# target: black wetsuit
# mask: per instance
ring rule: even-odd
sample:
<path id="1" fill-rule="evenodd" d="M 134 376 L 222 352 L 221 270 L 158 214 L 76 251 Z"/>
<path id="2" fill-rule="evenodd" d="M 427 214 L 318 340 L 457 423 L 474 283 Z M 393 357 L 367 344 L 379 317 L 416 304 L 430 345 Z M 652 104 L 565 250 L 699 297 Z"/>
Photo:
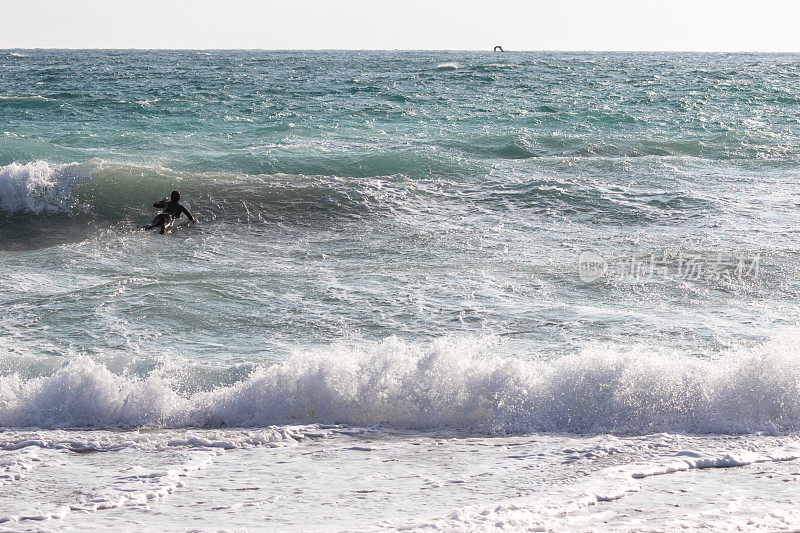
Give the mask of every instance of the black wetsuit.
<path id="1" fill-rule="evenodd" d="M 193 217 L 187 209 L 179 203 L 170 201 L 166 199 L 163 199 L 153 204 L 153 207 L 158 208 L 163 208 L 163 212 L 157 215 L 150 224 L 143 229 L 151 229 L 160 226 L 160 230 L 159 233 L 164 234 L 166 224 L 170 223 L 174 219 L 180 218 L 181 214 L 185 213 L 190 221 L 194 221 Z"/>

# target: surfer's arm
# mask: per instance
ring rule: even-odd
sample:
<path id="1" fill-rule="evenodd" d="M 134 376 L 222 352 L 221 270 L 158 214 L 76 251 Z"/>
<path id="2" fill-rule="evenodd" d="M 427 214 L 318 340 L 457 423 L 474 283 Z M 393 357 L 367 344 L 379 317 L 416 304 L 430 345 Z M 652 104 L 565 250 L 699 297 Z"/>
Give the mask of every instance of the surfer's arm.
<path id="1" fill-rule="evenodd" d="M 163 208 L 165 207 L 167 203 L 167 199 L 165 198 L 161 200 L 160 200 L 153 204 L 153 207 L 156 208 Z"/>
<path id="2" fill-rule="evenodd" d="M 182 208 L 182 212 L 187 216 L 190 221 L 195 221 L 194 217 L 191 214 L 185 207 L 181 206 Z"/>

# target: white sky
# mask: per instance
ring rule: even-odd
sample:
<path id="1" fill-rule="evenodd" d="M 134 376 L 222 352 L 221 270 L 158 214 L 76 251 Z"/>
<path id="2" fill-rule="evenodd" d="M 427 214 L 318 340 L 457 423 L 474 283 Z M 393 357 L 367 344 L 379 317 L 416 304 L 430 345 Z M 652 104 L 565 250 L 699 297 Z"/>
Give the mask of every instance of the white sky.
<path id="1" fill-rule="evenodd" d="M 789 1 L 685 0 L 560 0 L 532 1 L 508 0 L 397 0 L 393 2 L 354 0 L 290 0 L 280 1 L 234 0 L 0 0 L 0 48 L 56 47 L 61 48 L 252 48 L 275 49 L 489 49 L 499 43 L 507 50 L 687 50 L 710 51 L 800 51 L 800 0 Z"/>

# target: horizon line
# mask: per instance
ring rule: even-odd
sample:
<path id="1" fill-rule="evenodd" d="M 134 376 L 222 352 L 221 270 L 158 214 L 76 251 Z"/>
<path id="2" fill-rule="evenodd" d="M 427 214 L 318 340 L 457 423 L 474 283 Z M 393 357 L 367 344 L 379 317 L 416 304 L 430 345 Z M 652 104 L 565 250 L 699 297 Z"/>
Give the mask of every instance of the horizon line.
<path id="1" fill-rule="evenodd" d="M 567 53 L 680 53 L 733 54 L 800 54 L 800 51 L 791 50 L 703 50 L 681 49 L 564 49 L 559 48 L 547 49 L 512 49 L 496 52 L 489 48 L 462 49 L 454 48 L 443 49 L 427 48 L 254 48 L 218 47 L 184 48 L 180 47 L 0 47 L 0 51 L 13 51 L 17 50 L 28 51 L 48 50 L 91 51 L 259 51 L 282 52 L 306 52 L 310 51 L 327 52 L 486 52 L 494 54 L 515 53 L 552 53 L 556 52 Z"/>

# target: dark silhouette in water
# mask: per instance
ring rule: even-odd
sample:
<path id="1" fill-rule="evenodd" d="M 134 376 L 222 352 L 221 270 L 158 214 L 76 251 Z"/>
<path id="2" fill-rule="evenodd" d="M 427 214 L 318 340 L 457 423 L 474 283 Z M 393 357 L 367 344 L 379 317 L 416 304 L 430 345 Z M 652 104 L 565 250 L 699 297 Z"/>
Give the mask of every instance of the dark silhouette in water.
<path id="1" fill-rule="evenodd" d="M 152 229 L 156 227 L 160 227 L 159 234 L 165 234 L 165 226 L 174 220 L 179 218 L 184 212 L 190 221 L 195 220 L 188 210 L 179 203 L 180 195 L 179 191 L 172 191 L 170 201 L 165 197 L 152 205 L 156 208 L 163 208 L 162 213 L 158 214 L 149 225 L 142 227 L 146 230 Z"/>
<path id="2" fill-rule="evenodd" d="M 496 52 L 504 52 L 502 46 L 498 45 L 496 45 L 493 51 Z"/>

